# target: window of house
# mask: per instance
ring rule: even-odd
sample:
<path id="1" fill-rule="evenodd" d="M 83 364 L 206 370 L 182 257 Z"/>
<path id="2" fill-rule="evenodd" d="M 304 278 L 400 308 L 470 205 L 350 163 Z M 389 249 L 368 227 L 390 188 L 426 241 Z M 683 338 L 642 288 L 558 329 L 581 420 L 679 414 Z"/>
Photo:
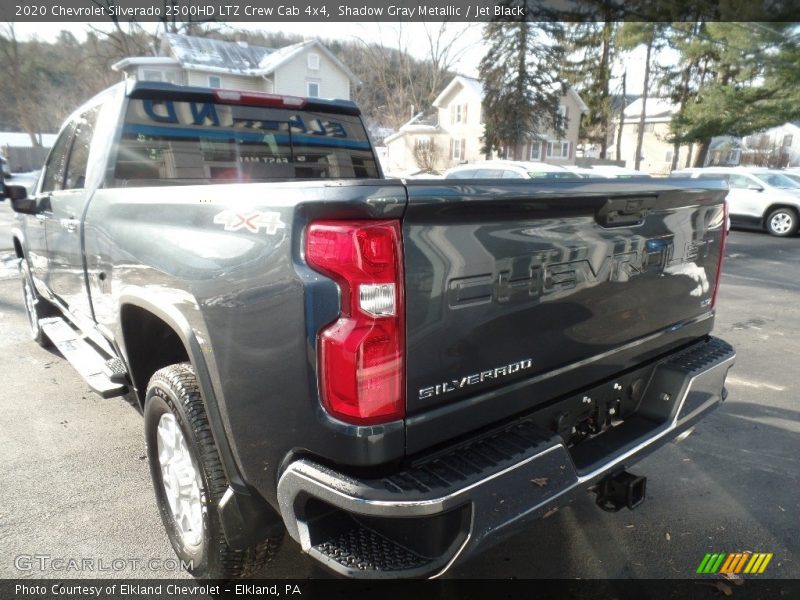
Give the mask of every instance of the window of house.
<path id="1" fill-rule="evenodd" d="M 209 87 L 214 88 L 221 88 L 222 86 L 221 78 L 218 76 L 209 76 L 208 79 L 208 83 Z"/>
<path id="2" fill-rule="evenodd" d="M 415 141 L 415 146 L 420 149 L 426 149 L 431 147 L 432 141 L 430 137 L 418 137 Z"/>
<path id="3" fill-rule="evenodd" d="M 320 60 L 319 54 L 313 53 L 309 53 L 307 57 L 307 65 L 309 69 L 314 70 L 319 70 Z"/>
<path id="4" fill-rule="evenodd" d="M 537 161 L 541 159 L 541 142 L 532 142 L 530 145 L 529 160 L 533 161 Z"/>
<path id="5" fill-rule="evenodd" d="M 787 134 L 783 136 L 783 141 L 782 143 L 783 147 L 791 147 L 793 143 L 793 135 L 791 134 Z"/>
<path id="6" fill-rule="evenodd" d="M 451 139 L 451 155 L 452 159 L 457 160 L 463 160 L 465 153 L 465 139 L 457 139 L 453 138 L 455 139 Z"/>
<path id="7" fill-rule="evenodd" d="M 309 81 L 307 84 L 307 93 L 308 97 L 312 97 L 316 98 L 320 97 L 320 86 L 319 82 L 315 82 Z"/>
<path id="8" fill-rule="evenodd" d="M 670 150 L 666 152 L 665 158 L 665 162 L 671 162 L 673 158 L 673 152 L 674 151 Z"/>
<path id="9" fill-rule="evenodd" d="M 450 109 L 450 120 L 452 124 L 461 123 L 466 123 L 467 119 L 467 104 L 459 105 L 451 104 Z"/>
<path id="10" fill-rule="evenodd" d="M 159 70 L 153 69 L 143 69 L 141 73 L 141 78 L 146 81 L 156 81 L 160 82 L 164 80 L 163 72 Z"/>
<path id="11" fill-rule="evenodd" d="M 546 156 L 549 158 L 569 158 L 570 146 L 570 142 L 564 141 L 550 141 L 547 143 Z"/>
<path id="12" fill-rule="evenodd" d="M 654 133 L 655 129 L 655 124 L 653 123 L 645 123 L 644 126 L 644 132 L 649 133 Z"/>
<path id="13" fill-rule="evenodd" d="M 565 120 L 569 118 L 569 115 L 568 106 L 564 105 L 559 105 L 559 107 L 558 114 Z"/>

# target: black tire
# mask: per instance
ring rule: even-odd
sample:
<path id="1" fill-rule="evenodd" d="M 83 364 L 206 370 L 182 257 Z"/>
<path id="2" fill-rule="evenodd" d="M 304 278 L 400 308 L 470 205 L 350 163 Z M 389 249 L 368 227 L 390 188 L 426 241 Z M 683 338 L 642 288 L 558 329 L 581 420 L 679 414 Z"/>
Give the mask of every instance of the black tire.
<path id="1" fill-rule="evenodd" d="M 40 319 L 59 315 L 57 309 L 45 299 L 41 297 L 35 287 L 26 259 L 22 258 L 20 261 L 20 269 L 23 299 L 23 305 L 28 319 L 31 337 L 36 343 L 45 348 L 51 347 L 52 343 L 38 324 Z"/>
<path id="2" fill-rule="evenodd" d="M 222 579 L 240 578 L 259 574 L 274 557 L 280 546 L 282 535 L 269 538 L 247 550 L 234 550 L 228 545 L 223 533 L 217 508 L 228 484 L 210 428 L 192 366 L 188 362 L 164 367 L 152 376 L 147 389 L 144 410 L 144 421 L 148 460 L 160 514 L 171 544 L 179 559 L 191 564 L 189 571 L 194 577 Z M 186 543 L 170 507 L 158 455 L 158 427 L 164 414 L 171 414 L 179 426 L 194 466 L 200 477 L 200 496 L 202 508 L 202 532 L 200 544 L 192 546 Z"/>
<path id="3" fill-rule="evenodd" d="M 772 235 L 780 237 L 789 237 L 793 236 L 797 233 L 800 222 L 797 211 L 788 207 L 782 207 L 772 211 L 768 216 L 766 220 L 766 227 L 768 232 Z"/>

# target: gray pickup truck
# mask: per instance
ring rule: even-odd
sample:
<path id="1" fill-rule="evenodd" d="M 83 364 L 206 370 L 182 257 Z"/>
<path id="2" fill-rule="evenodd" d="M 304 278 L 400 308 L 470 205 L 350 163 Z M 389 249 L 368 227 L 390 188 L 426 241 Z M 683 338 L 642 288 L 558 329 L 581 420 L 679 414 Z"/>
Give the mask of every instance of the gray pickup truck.
<path id="1" fill-rule="evenodd" d="M 736 357 L 731 345 L 711 336 L 725 240 L 725 185 L 709 180 L 398 180 L 384 179 L 356 106 L 351 103 L 139 82 L 115 85 L 80 108 L 62 128 L 34 192 L 8 184 L 2 192 L 19 215 L 13 234 L 33 340 L 56 346 L 96 392 L 106 397 L 130 394 L 140 405 L 156 498 L 169 540 L 195 576 L 236 577 L 262 572 L 286 532 L 312 557 L 337 573 L 354 577 L 432 577 L 588 491 L 606 511 L 637 507 L 645 498 L 646 480 L 625 468 L 687 429 L 726 398 L 725 378 Z"/>

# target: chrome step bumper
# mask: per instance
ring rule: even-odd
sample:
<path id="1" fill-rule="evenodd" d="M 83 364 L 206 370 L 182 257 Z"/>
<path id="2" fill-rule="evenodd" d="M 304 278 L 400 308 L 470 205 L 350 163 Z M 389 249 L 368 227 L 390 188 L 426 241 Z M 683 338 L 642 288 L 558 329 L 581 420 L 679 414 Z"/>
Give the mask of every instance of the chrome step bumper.
<path id="1" fill-rule="evenodd" d="M 313 557 L 336 572 L 349 577 L 404 577 L 439 576 L 457 561 L 520 529 L 521 525 L 571 501 L 574 494 L 595 484 L 599 479 L 638 460 L 662 444 L 680 434 L 725 399 L 724 381 L 735 360 L 735 350 L 723 340 L 709 338 L 668 357 L 656 366 L 636 415 L 610 430 L 568 450 L 561 438 L 523 419 L 498 432 L 462 443 L 446 451 L 418 461 L 409 467 L 377 479 L 353 477 L 304 458 L 289 464 L 278 481 L 279 508 L 290 535 Z"/>

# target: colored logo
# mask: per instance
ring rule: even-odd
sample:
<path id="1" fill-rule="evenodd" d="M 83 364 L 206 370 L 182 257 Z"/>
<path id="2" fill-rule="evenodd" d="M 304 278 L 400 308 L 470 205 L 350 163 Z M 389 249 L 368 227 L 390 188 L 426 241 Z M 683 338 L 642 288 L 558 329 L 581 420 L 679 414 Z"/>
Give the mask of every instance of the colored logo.
<path id="1" fill-rule="evenodd" d="M 707 553 L 696 570 L 697 574 L 762 574 L 773 557 L 773 553 L 761 553 L 742 552 L 738 553 Z"/>

